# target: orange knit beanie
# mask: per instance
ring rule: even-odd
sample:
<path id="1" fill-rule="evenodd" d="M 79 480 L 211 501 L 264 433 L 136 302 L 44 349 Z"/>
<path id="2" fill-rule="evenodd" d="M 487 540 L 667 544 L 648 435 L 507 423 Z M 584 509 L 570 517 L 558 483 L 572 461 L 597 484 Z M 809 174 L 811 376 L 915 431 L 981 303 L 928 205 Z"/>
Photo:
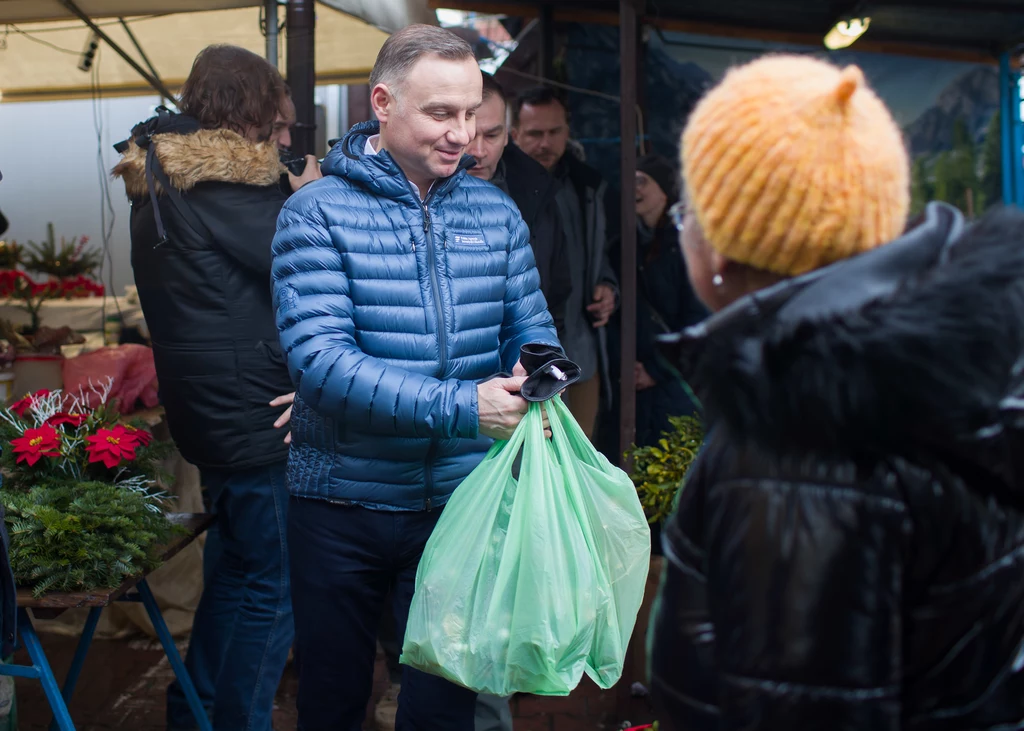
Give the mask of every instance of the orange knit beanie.
<path id="1" fill-rule="evenodd" d="M 909 207 L 909 162 L 901 132 L 884 103 L 867 87 L 862 72 L 854 65 L 841 70 L 827 63 L 802 56 L 778 55 L 765 57 L 730 71 L 719 85 L 707 94 L 692 113 L 682 137 L 682 161 L 688 200 L 711 246 L 728 259 L 782 275 L 795 276 L 871 249 L 896 238 L 903 232 Z"/>

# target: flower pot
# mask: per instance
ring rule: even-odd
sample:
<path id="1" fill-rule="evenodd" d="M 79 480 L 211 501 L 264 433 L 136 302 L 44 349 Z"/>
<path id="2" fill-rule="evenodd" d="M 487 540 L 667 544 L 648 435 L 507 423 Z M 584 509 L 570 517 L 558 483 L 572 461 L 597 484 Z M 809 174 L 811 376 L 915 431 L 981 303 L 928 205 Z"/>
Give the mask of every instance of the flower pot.
<path id="1" fill-rule="evenodd" d="M 37 354 L 30 353 L 24 354 L 19 353 L 13 362 L 14 384 L 13 390 L 15 399 L 27 393 L 33 393 L 41 389 L 56 390 L 62 388 L 62 367 L 64 359 L 63 355 Z"/>

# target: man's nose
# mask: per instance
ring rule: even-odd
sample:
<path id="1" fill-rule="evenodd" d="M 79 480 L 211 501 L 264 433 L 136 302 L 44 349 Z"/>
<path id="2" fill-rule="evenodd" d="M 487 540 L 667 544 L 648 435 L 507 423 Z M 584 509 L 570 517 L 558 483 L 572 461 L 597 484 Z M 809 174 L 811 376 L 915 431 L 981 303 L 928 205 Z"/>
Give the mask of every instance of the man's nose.
<path id="1" fill-rule="evenodd" d="M 481 160 L 483 153 L 483 146 L 481 137 L 477 136 L 472 141 L 467 148 L 467 153 L 471 155 L 479 161 Z"/>
<path id="2" fill-rule="evenodd" d="M 471 143 L 475 136 L 475 120 L 457 119 L 452 127 L 449 131 L 449 141 L 454 144 L 465 147 Z"/>

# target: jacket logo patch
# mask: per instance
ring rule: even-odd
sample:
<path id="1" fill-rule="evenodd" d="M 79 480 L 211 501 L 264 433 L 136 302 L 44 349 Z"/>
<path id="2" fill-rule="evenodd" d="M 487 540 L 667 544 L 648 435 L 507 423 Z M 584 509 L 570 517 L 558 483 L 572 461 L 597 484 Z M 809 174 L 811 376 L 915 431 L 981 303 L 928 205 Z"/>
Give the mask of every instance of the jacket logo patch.
<path id="1" fill-rule="evenodd" d="M 485 245 L 486 241 L 480 234 L 455 233 L 454 236 L 454 244 L 459 245 Z"/>

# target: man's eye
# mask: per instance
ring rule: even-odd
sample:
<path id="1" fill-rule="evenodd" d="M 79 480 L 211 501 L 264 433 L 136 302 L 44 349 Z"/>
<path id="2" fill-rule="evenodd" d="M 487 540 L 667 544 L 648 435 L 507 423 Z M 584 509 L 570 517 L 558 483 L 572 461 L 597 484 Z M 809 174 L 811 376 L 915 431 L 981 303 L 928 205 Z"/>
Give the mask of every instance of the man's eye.
<path id="1" fill-rule="evenodd" d="M 486 135 L 487 139 L 494 140 L 498 139 L 500 135 L 498 134 L 500 133 L 490 133 Z"/>
<path id="2" fill-rule="evenodd" d="M 435 120 L 440 121 L 444 121 L 448 117 L 447 113 L 441 112 L 436 112 L 431 115 Z"/>

